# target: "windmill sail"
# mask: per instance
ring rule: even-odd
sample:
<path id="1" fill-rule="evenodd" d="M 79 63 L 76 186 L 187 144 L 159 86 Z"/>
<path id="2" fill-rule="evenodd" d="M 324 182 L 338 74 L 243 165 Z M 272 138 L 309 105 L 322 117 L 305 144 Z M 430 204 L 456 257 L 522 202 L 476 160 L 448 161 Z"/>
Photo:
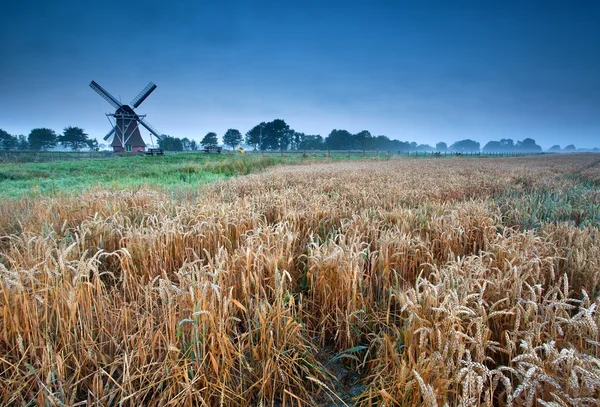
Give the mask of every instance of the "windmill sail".
<path id="1" fill-rule="evenodd" d="M 155 136 L 159 139 L 157 140 L 162 140 L 162 135 L 147 122 L 140 118 L 139 123 L 142 125 Z"/>
<path id="2" fill-rule="evenodd" d="M 90 87 L 96 91 L 99 94 L 114 107 L 117 109 L 121 107 L 121 103 L 115 98 L 111 95 L 103 88 L 97 83 L 93 80 L 90 84 Z"/>
<path id="3" fill-rule="evenodd" d="M 112 130 L 102 139 L 106 141 L 107 140 L 115 133 L 116 129 L 117 128 L 113 127 Z"/>
<path id="4" fill-rule="evenodd" d="M 154 83 L 150 82 L 133 100 L 130 104 L 133 108 L 137 108 L 156 88 L 157 87 Z"/>

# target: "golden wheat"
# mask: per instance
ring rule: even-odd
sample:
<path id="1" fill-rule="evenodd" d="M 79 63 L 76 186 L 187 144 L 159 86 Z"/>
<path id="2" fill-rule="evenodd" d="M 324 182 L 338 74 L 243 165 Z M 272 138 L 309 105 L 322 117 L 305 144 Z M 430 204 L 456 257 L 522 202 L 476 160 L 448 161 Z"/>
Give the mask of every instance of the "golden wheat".
<path id="1" fill-rule="evenodd" d="M 205 187 L 192 199 L 176 200 L 152 189 L 116 192 L 97 190 L 78 197 L 28 198 L 3 203 L 0 212 L 0 397 L 1 405 L 186 405 L 190 406 L 311 405 L 595 405 L 600 397 L 600 239 L 598 228 L 549 221 L 530 231 L 512 223 L 515 215 L 492 199 L 508 191 L 520 196 L 539 188 L 559 189 L 577 175 L 592 183 L 599 179 L 600 167 L 594 155 L 500 159 L 409 160 L 300 165 L 277 168 Z M 359 378 L 343 383 L 336 380 L 343 365 Z"/>

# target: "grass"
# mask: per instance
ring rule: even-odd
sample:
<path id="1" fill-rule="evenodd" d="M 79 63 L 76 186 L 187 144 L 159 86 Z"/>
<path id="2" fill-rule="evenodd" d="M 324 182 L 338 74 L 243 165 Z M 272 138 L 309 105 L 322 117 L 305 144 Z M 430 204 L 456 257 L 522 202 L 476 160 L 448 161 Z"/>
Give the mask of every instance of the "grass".
<path id="1" fill-rule="evenodd" d="M 596 228 L 600 227 L 600 180 L 596 178 L 599 173 L 597 169 L 600 164 L 600 160 L 592 160 L 582 168 L 567 172 L 558 177 L 546 178 L 532 182 L 532 178 L 525 176 L 517 179 L 515 184 L 506 188 L 498 195 L 494 199 L 501 209 L 506 224 L 527 229 L 539 228 L 546 223 L 557 223 L 566 222 L 578 227 L 592 226 Z M 590 174 L 585 172 L 591 170 Z"/>
<path id="2" fill-rule="evenodd" d="M 224 178 L 200 187 L 197 195 L 177 194 L 165 186 L 116 189 L 99 185 L 79 194 L 63 193 L 5 199 L 0 209 L 0 405 L 58 405 L 345 406 L 509 406 L 596 405 L 600 395 L 600 236 L 595 219 L 600 167 L 593 154 L 476 160 L 466 158 L 409 160 L 312 162 L 290 166 L 269 162 L 222 161 L 170 163 L 176 168 L 195 175 L 195 167 Z"/>
<path id="3" fill-rule="evenodd" d="M 333 154 L 329 157 L 325 157 L 321 154 L 267 155 L 249 154 L 244 156 L 225 154 L 218 155 L 214 154 L 210 155 L 199 153 L 189 153 L 153 157 L 139 156 L 32 163 L 0 163 L 0 199 L 9 198 L 18 198 L 26 195 L 34 197 L 41 195 L 55 195 L 65 193 L 83 193 L 100 187 L 116 190 L 137 188 L 145 186 L 172 192 L 176 195 L 186 191 L 192 191 L 203 185 L 222 179 L 238 175 L 244 175 L 276 165 L 305 163 L 319 161 L 332 161 L 361 159 L 361 155 Z M 371 159 L 383 160 L 387 157 L 383 154 L 379 157 Z"/>

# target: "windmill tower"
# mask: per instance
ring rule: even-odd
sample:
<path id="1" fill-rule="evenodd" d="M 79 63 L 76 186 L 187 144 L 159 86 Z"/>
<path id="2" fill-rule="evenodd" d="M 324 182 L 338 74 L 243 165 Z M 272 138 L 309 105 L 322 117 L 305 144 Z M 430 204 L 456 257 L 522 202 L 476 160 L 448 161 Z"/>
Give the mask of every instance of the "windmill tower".
<path id="1" fill-rule="evenodd" d="M 115 113 L 106 115 L 113 126 L 112 130 L 104 137 L 105 141 L 114 135 L 111 145 L 113 148 L 114 152 L 136 152 L 145 150 L 146 144 L 141 135 L 138 124 L 144 127 L 160 141 L 162 137 L 151 125 L 144 120 L 145 116 L 136 114 L 133 109 L 139 107 L 144 100 L 152 93 L 157 86 L 151 82 L 135 97 L 129 105 L 122 104 L 97 83 L 93 80 L 89 85 L 94 90 L 116 109 Z"/>

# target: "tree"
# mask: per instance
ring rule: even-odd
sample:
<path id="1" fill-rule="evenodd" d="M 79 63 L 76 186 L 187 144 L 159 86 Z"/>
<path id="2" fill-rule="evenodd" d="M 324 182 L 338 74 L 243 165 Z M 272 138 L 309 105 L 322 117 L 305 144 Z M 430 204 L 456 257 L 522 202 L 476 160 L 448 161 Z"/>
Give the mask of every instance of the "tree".
<path id="1" fill-rule="evenodd" d="M 241 143 L 243 138 L 241 133 L 236 129 L 228 129 L 224 135 L 223 138 L 223 143 L 226 145 L 231 146 L 233 150 L 235 147 Z"/>
<path id="2" fill-rule="evenodd" d="M 32 130 L 28 136 L 28 141 L 29 147 L 33 150 L 47 150 L 55 147 L 57 143 L 57 137 L 55 131 L 51 129 L 45 128 L 37 128 Z"/>
<path id="3" fill-rule="evenodd" d="M 218 145 L 218 141 L 217 134 L 213 132 L 208 132 L 201 141 L 200 143 L 203 147 L 214 146 Z"/>
<path id="4" fill-rule="evenodd" d="M 301 142 L 304 137 L 306 136 L 304 133 L 295 131 L 296 130 L 290 130 L 290 136 L 291 134 L 290 141 L 290 149 L 294 150 L 298 150 Z"/>
<path id="5" fill-rule="evenodd" d="M 66 148 L 70 148 L 73 150 L 78 150 L 89 145 L 90 140 L 82 128 L 76 127 L 67 127 L 63 130 L 63 134 L 58 136 L 57 140 L 59 144 Z"/>
<path id="6" fill-rule="evenodd" d="M 326 147 L 331 150 L 339 150 L 348 149 L 352 148 L 353 141 L 353 137 L 351 133 L 345 130 L 340 130 L 334 129 L 330 133 L 325 140 Z"/>
<path id="7" fill-rule="evenodd" d="M 195 140 L 191 140 L 190 143 L 190 149 L 191 151 L 195 151 L 199 150 L 199 148 L 198 144 Z"/>
<path id="8" fill-rule="evenodd" d="M 372 142 L 373 138 L 371 134 L 368 130 L 363 130 L 353 136 L 353 144 L 351 148 L 356 149 L 363 150 L 369 150 L 373 147 Z"/>
<path id="9" fill-rule="evenodd" d="M 261 123 L 255 126 L 245 134 L 245 143 L 251 146 L 256 150 L 261 143 L 262 135 L 262 131 L 266 124 L 265 122 L 261 122 Z"/>
<path id="10" fill-rule="evenodd" d="M 87 145 L 90 151 L 99 151 L 99 146 L 98 142 L 94 137 L 93 139 L 89 139 Z"/>
<path id="11" fill-rule="evenodd" d="M 504 147 L 502 145 L 500 141 L 490 141 L 483 147 L 482 151 L 486 153 L 496 153 L 504 151 Z"/>
<path id="12" fill-rule="evenodd" d="M 522 141 L 517 142 L 516 148 L 520 151 L 525 152 L 542 152 L 542 150 L 541 146 L 537 145 L 535 140 L 530 138 L 527 138 Z"/>
<path id="13" fill-rule="evenodd" d="M 444 142 L 440 142 L 436 144 L 436 150 L 441 152 L 445 152 L 448 148 L 447 144 Z"/>
<path id="14" fill-rule="evenodd" d="M 191 149 L 191 141 L 186 137 L 184 137 L 181 141 L 183 149 L 183 151 L 190 151 Z"/>
<path id="15" fill-rule="evenodd" d="M 500 145 L 501 147 L 500 152 L 509 152 L 514 151 L 516 146 L 515 145 L 513 140 L 511 139 L 501 139 L 500 141 Z"/>
<path id="16" fill-rule="evenodd" d="M 23 135 L 19 135 L 18 137 L 17 135 L 17 149 L 20 150 L 27 150 L 30 148 L 29 145 L 27 138 Z"/>
<path id="17" fill-rule="evenodd" d="M 292 129 L 291 131 L 288 124 L 283 119 L 276 119 L 267 123 L 262 128 L 262 134 L 260 142 L 260 150 L 283 150 L 287 149 L 290 143 Z"/>
<path id="18" fill-rule="evenodd" d="M 398 141 L 396 147 L 399 153 L 404 152 L 408 152 L 412 150 L 416 147 L 416 143 L 409 143 L 407 140 L 406 142 Z M 412 145 L 415 144 L 414 146 Z"/>
<path id="19" fill-rule="evenodd" d="M 474 141 L 469 139 L 465 139 L 465 140 L 458 141 L 454 143 L 450 146 L 450 150 L 458 152 L 479 152 L 480 146 L 479 142 Z"/>
<path id="20" fill-rule="evenodd" d="M 375 137 L 374 141 L 376 150 L 382 150 L 386 151 L 393 150 L 395 149 L 394 144 L 394 142 L 390 140 L 387 136 L 383 135 L 378 135 L 380 136 Z M 396 141 L 398 140 L 393 140 Z"/>
<path id="21" fill-rule="evenodd" d="M 324 148 L 324 143 L 322 137 L 319 135 L 307 135 L 300 133 L 301 134 L 297 149 L 302 150 L 320 150 Z"/>
<path id="22" fill-rule="evenodd" d="M 431 146 L 426 144 L 421 144 L 416 147 L 416 151 L 423 151 L 427 152 L 435 150 L 434 147 Z"/>
<path id="23" fill-rule="evenodd" d="M 18 144 L 18 140 L 17 137 L 12 135 L 5 131 L 1 129 L 0 130 L 0 149 L 8 150 L 16 148 Z"/>
<path id="24" fill-rule="evenodd" d="M 173 137 L 166 135 L 162 135 L 162 139 L 158 140 L 158 147 L 166 151 L 183 151 L 183 144 L 181 139 L 174 137 Z"/>
<path id="25" fill-rule="evenodd" d="M 550 152 L 560 152 L 561 150 L 561 149 L 560 145 L 554 145 L 547 150 Z"/>
<path id="26" fill-rule="evenodd" d="M 571 152 L 576 151 L 576 149 L 575 145 L 571 144 L 565 147 L 563 151 L 566 152 Z"/>

